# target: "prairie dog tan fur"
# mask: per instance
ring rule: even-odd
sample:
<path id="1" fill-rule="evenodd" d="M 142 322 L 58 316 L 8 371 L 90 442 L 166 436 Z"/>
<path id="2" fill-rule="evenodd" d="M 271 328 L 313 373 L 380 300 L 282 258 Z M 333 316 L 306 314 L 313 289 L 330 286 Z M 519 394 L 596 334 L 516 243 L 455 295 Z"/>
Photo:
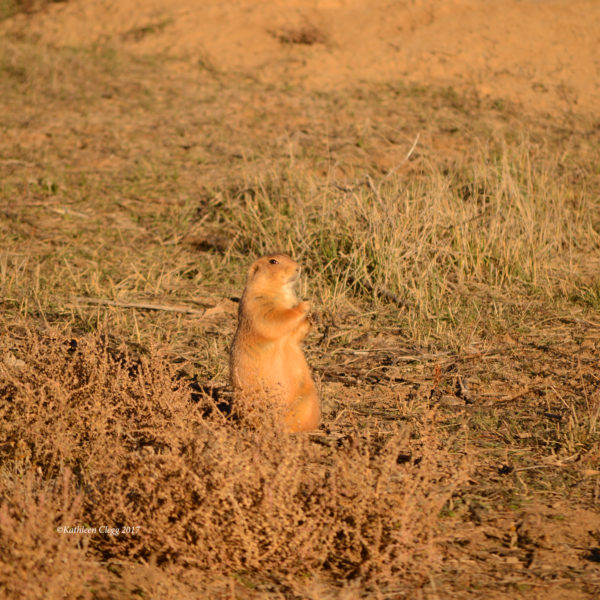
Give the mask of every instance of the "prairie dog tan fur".
<path id="1" fill-rule="evenodd" d="M 240 303 L 238 315 L 238 326 L 233 340 L 230 357 L 230 375 L 235 401 L 245 404 L 266 401 L 282 408 L 285 425 L 292 432 L 307 431 L 318 427 L 320 416 L 319 398 L 310 371 L 301 348 L 301 343 L 311 328 L 308 316 L 310 306 L 308 302 L 299 302 L 293 288 L 300 275 L 300 266 L 286 254 L 271 254 L 258 259 L 250 266 L 246 284 Z"/>

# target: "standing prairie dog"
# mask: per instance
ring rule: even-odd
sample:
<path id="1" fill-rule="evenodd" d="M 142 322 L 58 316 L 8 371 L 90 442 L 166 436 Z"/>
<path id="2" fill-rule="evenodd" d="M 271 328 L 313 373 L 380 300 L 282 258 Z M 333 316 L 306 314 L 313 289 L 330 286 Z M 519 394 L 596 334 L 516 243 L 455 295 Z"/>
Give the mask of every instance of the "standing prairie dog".
<path id="1" fill-rule="evenodd" d="M 301 348 L 301 343 L 311 328 L 308 316 L 310 307 L 308 302 L 298 302 L 293 287 L 300 275 L 300 266 L 286 254 L 274 254 L 260 257 L 250 267 L 245 288 L 239 306 L 238 325 L 233 341 L 230 357 L 230 374 L 235 400 L 246 405 L 265 400 L 282 409 L 285 425 L 290 432 L 308 431 L 318 427 L 320 416 L 319 398 L 310 371 Z"/>

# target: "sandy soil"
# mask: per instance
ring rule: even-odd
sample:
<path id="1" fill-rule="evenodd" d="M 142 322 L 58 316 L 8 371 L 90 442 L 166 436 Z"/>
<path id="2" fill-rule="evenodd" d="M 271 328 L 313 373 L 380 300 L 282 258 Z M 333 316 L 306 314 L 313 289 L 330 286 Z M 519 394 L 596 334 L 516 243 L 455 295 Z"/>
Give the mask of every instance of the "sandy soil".
<path id="1" fill-rule="evenodd" d="M 265 81 L 286 81 L 316 90 L 349 85 L 365 81 L 405 81 L 420 84 L 449 86 L 485 97 L 510 100 L 522 104 L 526 110 L 550 112 L 594 112 L 600 104 L 600 26 L 600 3 L 594 0 L 504 0 L 492 3 L 486 0 L 290 0 L 209 2 L 156 0 L 78 0 L 50 5 L 42 14 L 19 15 L 2 25 L 3 32 L 27 31 L 46 43 L 61 45 L 116 42 L 137 53 L 165 53 L 179 60 L 173 66 L 180 69 L 199 64 L 214 70 L 246 72 Z"/>

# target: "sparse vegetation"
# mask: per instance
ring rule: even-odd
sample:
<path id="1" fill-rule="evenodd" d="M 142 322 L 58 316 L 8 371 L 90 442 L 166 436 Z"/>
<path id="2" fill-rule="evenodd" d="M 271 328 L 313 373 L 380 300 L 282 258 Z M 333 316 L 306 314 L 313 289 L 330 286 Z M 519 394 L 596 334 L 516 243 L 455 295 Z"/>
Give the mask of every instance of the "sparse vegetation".
<path id="1" fill-rule="evenodd" d="M 600 325 L 598 127 L 584 116 L 524 116 L 502 99 L 487 102 L 445 89 L 376 84 L 314 94 L 287 85 L 271 86 L 238 75 L 187 69 L 173 77 L 171 59 L 132 56 L 116 45 L 58 49 L 9 38 L 0 40 L 0 239 L 0 590 L 9 597 L 36 598 L 295 598 L 530 597 L 531 589 L 559 588 L 562 598 L 594 597 L 599 590 Z M 250 427 L 227 414 L 227 353 L 247 263 L 273 249 L 291 252 L 305 267 L 302 293 L 319 312 L 319 329 L 308 339 L 307 354 L 322 388 L 324 428 L 312 435 L 285 436 L 268 425 Z M 119 532 L 57 533 L 58 527 L 119 528 Z"/>
<path id="2" fill-rule="evenodd" d="M 0 0 L 0 20 L 13 16 L 16 14 L 21 13 L 30 14 L 41 10 L 49 4 L 57 2 L 63 2 L 68 0 Z"/>

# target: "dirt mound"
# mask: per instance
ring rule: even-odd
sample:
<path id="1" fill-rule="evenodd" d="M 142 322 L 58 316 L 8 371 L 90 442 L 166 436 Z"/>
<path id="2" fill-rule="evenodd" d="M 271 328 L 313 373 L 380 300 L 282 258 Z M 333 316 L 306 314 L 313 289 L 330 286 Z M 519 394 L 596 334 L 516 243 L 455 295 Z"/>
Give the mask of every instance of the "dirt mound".
<path id="1" fill-rule="evenodd" d="M 19 15 L 3 24 L 3 31 L 28 32 L 53 45 L 75 45 L 116 42 L 137 53 L 164 53 L 181 60 L 176 63 L 222 71 L 241 71 L 264 80 L 321 89 L 351 85 L 364 81 L 405 81 L 426 85 L 449 86 L 498 99 L 506 99 L 523 104 L 527 110 L 592 112 L 600 103 L 599 62 L 598 58 L 600 5 L 592 0 L 504 0 L 494 3 L 483 0 L 425 0 L 407 1 L 373 0 L 253 1 L 207 2 L 155 0 L 92 1 L 81 0 L 51 5 L 44 13 L 31 16 Z"/>

